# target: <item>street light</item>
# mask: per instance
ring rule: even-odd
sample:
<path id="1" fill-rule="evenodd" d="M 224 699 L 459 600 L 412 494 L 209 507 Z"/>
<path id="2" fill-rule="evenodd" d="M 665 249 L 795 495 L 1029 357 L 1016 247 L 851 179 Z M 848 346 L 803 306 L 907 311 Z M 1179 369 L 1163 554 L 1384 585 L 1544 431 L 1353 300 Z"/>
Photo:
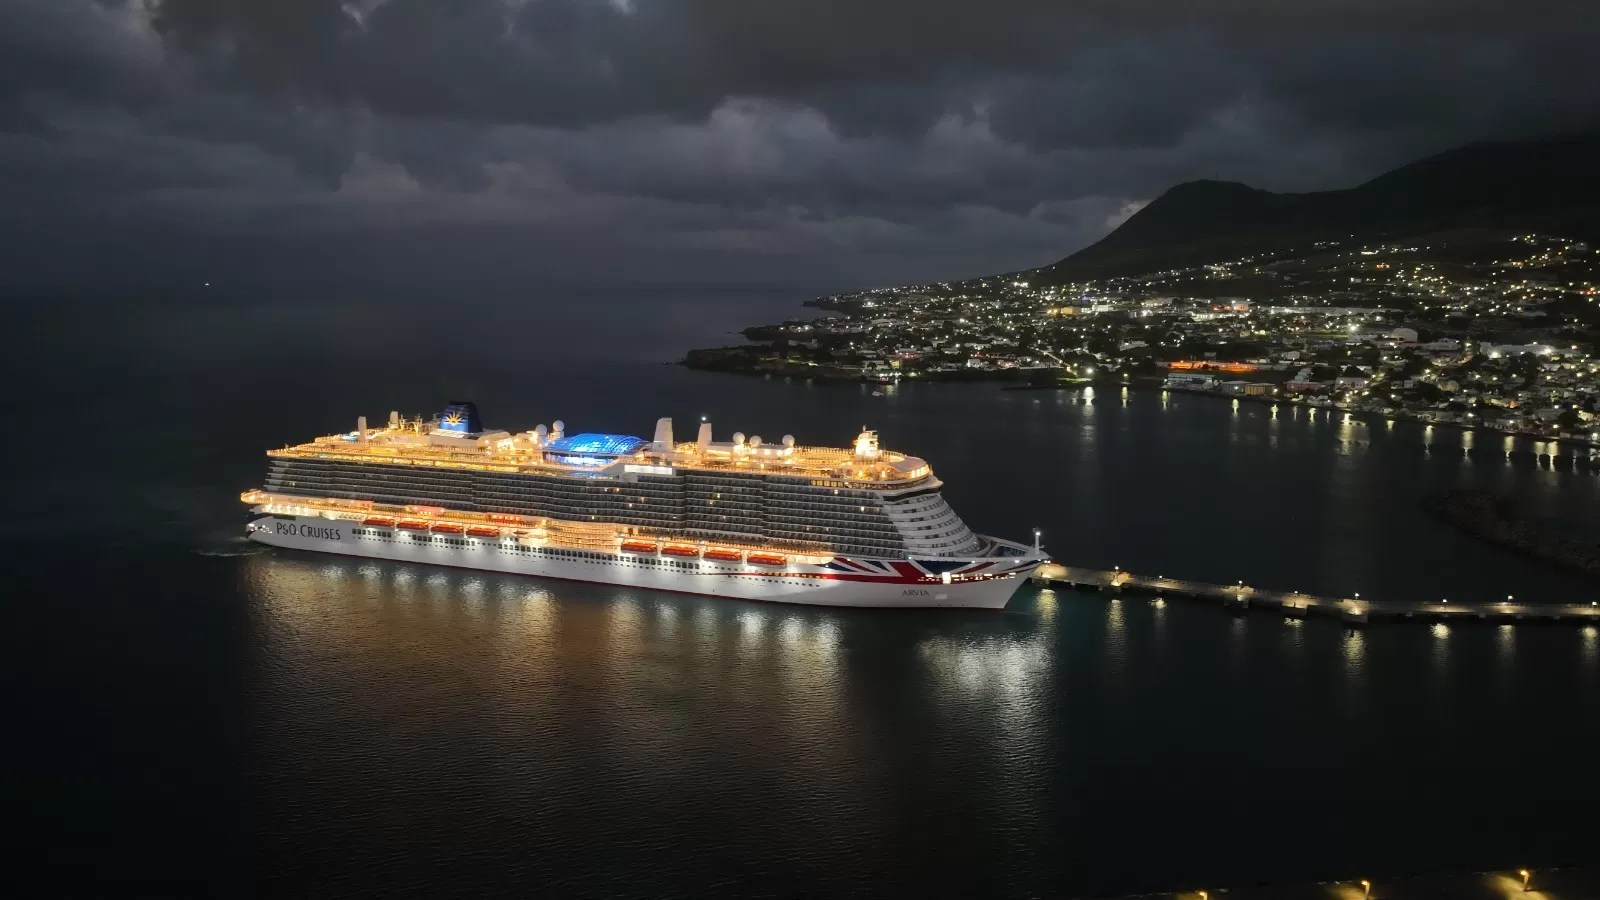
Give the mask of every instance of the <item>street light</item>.
<path id="1" fill-rule="evenodd" d="M 1364 900 L 1370 898 L 1372 885 L 1369 879 L 1363 879 L 1359 882 L 1363 889 L 1364 893 L 1363 894 Z"/>
<path id="2" fill-rule="evenodd" d="M 1522 891 L 1526 892 L 1530 891 L 1531 872 L 1526 868 L 1519 870 L 1519 874 L 1523 881 Z"/>

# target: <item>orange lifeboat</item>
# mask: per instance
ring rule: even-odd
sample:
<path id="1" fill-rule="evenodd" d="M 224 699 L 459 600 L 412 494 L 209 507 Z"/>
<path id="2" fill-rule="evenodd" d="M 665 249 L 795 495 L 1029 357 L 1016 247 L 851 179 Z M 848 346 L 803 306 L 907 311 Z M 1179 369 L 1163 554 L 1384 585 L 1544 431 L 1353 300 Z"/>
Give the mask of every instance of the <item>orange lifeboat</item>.
<path id="1" fill-rule="evenodd" d="M 636 553 L 654 553 L 657 549 L 657 544 L 652 542 L 640 541 L 623 541 L 619 547 L 623 552 Z"/>
<path id="2" fill-rule="evenodd" d="M 498 537 L 500 533 L 500 529 L 488 526 L 471 526 L 466 529 L 466 534 L 477 537 Z"/>
<path id="3" fill-rule="evenodd" d="M 699 552 L 695 547 L 682 545 L 669 545 L 660 550 L 663 555 L 676 557 L 693 558 L 698 556 Z"/>
<path id="4" fill-rule="evenodd" d="M 703 558 L 708 560 L 728 562 L 738 562 L 743 558 L 743 554 L 739 551 L 731 549 L 721 548 L 714 548 L 708 550 L 703 554 Z"/>
<path id="5" fill-rule="evenodd" d="M 375 516 L 365 518 L 362 523 L 365 526 L 391 527 L 395 525 L 395 519 L 387 517 L 379 517 Z"/>
<path id="6" fill-rule="evenodd" d="M 782 555 L 767 553 L 750 553 L 747 557 L 747 561 L 752 564 L 770 566 L 782 566 L 786 565 L 786 558 Z"/>
<path id="7" fill-rule="evenodd" d="M 451 523 L 438 523 L 431 526 L 431 531 L 436 533 L 451 534 L 463 534 L 465 529 L 462 525 Z"/>
<path id="8" fill-rule="evenodd" d="M 428 523 L 421 520 L 403 520 L 397 523 L 397 527 L 401 529 L 419 531 L 426 531 L 428 528 Z"/>

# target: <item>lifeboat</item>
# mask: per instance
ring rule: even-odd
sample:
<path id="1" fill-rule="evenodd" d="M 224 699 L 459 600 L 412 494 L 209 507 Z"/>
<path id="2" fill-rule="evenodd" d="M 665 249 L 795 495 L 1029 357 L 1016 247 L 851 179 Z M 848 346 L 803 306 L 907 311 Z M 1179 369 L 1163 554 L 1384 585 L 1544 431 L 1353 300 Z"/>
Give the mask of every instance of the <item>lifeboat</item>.
<path id="1" fill-rule="evenodd" d="M 516 524 L 521 524 L 523 520 L 518 516 L 509 514 L 489 513 L 488 518 L 492 521 Z"/>
<path id="2" fill-rule="evenodd" d="M 462 534 L 465 530 L 462 525 L 450 523 L 439 523 L 431 526 L 431 531 L 435 533 L 450 534 Z"/>
<path id="3" fill-rule="evenodd" d="M 657 549 L 658 545 L 652 542 L 630 540 L 621 542 L 620 548 L 623 552 L 638 553 L 654 553 Z"/>
<path id="4" fill-rule="evenodd" d="M 498 537 L 500 534 L 500 529 L 488 526 L 471 526 L 466 529 L 466 534 L 477 537 Z"/>
<path id="5" fill-rule="evenodd" d="M 397 527 L 401 529 L 419 531 L 426 531 L 428 528 L 428 523 L 421 520 L 403 520 L 397 523 Z"/>
<path id="6" fill-rule="evenodd" d="M 695 547 L 682 545 L 669 545 L 661 549 L 662 554 L 668 556 L 688 558 L 693 558 L 698 556 L 699 552 Z"/>
<path id="7" fill-rule="evenodd" d="M 782 566 L 786 565 L 786 558 L 781 555 L 769 553 L 750 553 L 747 557 L 747 562 L 757 565 L 774 566 Z"/>
<path id="8" fill-rule="evenodd" d="M 714 548 L 708 550 L 703 554 L 703 558 L 708 560 L 728 562 L 738 562 L 743 558 L 743 554 L 739 551 L 731 549 L 721 548 Z"/>
<path id="9" fill-rule="evenodd" d="M 387 517 L 374 516 L 365 518 L 362 523 L 365 526 L 391 527 L 395 525 L 395 519 Z"/>

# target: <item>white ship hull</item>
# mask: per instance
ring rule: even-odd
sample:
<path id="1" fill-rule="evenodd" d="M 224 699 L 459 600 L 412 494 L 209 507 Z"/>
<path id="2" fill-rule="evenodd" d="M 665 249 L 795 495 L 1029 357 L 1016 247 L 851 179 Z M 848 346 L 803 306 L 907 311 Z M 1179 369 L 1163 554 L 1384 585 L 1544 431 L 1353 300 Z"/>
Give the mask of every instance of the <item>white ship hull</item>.
<path id="1" fill-rule="evenodd" d="M 268 515 L 253 520 L 246 530 L 250 539 L 271 546 L 367 558 L 456 567 L 574 581 L 758 601 L 849 607 L 935 608 L 1003 608 L 1040 559 L 1022 554 L 961 560 L 886 560 L 837 557 L 826 565 L 793 564 L 779 569 L 701 560 L 666 560 L 623 553 L 575 552 L 519 544 L 516 540 L 416 534 L 397 529 L 372 529 L 346 519 Z M 1007 544 L 1014 552 L 1027 549 Z"/>

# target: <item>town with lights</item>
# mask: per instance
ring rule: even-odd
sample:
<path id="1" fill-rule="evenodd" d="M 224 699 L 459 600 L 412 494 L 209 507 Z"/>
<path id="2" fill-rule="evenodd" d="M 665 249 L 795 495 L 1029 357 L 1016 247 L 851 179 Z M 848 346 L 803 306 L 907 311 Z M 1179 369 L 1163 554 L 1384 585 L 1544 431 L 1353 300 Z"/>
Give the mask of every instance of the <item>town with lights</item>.
<path id="1" fill-rule="evenodd" d="M 1600 249 L 1586 242 L 1537 233 L 1447 235 L 1401 241 L 1329 240 L 1182 268 L 1073 280 L 1050 268 L 973 280 L 870 290 L 812 300 L 823 315 L 746 329 L 747 345 L 692 351 L 684 361 L 689 367 L 781 376 L 890 383 L 990 379 L 1044 387 L 1106 382 L 1265 400 L 1591 443 L 1600 441 L 1600 367 L 1594 338 L 1600 323 Z"/>

